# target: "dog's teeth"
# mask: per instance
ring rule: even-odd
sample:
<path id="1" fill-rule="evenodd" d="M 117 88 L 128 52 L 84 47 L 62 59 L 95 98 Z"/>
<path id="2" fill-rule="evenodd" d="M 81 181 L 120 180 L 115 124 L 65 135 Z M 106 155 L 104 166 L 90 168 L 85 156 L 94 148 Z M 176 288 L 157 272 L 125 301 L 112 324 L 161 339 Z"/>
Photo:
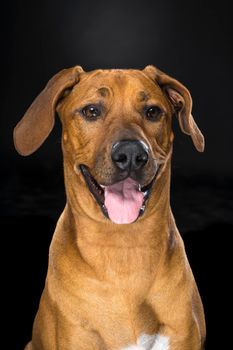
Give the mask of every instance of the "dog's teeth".
<path id="1" fill-rule="evenodd" d="M 138 188 L 138 190 L 141 191 L 141 185 L 139 183 Z"/>
<path id="2" fill-rule="evenodd" d="M 104 189 L 105 189 L 105 186 L 100 184 L 100 187 Z"/>
<path id="3" fill-rule="evenodd" d="M 143 212 L 145 211 L 145 205 L 144 205 L 139 209 Z"/>

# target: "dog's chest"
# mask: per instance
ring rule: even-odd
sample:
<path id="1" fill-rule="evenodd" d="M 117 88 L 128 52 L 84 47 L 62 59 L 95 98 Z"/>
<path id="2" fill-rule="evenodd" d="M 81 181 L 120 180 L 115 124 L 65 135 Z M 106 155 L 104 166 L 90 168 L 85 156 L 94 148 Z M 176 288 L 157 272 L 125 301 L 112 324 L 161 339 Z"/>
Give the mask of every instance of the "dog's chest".
<path id="1" fill-rule="evenodd" d="M 53 276 L 52 287 L 56 286 L 55 290 L 50 292 L 57 301 L 61 313 L 65 315 L 69 315 L 69 322 L 73 324 L 77 323 L 82 325 L 85 329 L 95 329 L 102 334 L 104 338 L 111 337 L 111 343 L 116 343 L 122 336 L 126 344 L 131 342 L 128 340 L 133 340 L 135 334 L 154 334 L 157 330 L 157 321 L 154 313 L 147 300 L 148 295 L 151 285 L 154 283 L 158 262 L 157 250 L 148 246 L 126 247 L 91 245 L 79 245 L 80 251 L 82 259 L 72 260 L 68 254 L 64 255 L 60 267 L 64 272 L 58 275 L 64 278 L 58 280 L 58 276 Z M 60 292 L 59 301 L 57 292 L 58 288 Z"/>
<path id="2" fill-rule="evenodd" d="M 156 272 L 157 256 L 156 252 L 153 248 L 144 246 L 135 248 L 109 247 L 93 247 L 93 256 L 91 260 L 91 253 L 89 248 L 89 257 L 91 262 L 94 266 L 96 273 L 96 278 L 91 279 L 87 278 L 82 289 L 87 299 L 87 304 L 93 304 L 93 307 L 108 309 L 108 314 L 112 312 L 114 316 L 119 312 L 125 313 L 130 312 L 135 318 L 139 314 L 145 313 L 148 317 L 150 313 L 145 301 L 146 301 L 149 290 L 154 281 Z"/>
<path id="3" fill-rule="evenodd" d="M 79 304 L 77 307 L 82 322 L 88 329 L 94 327 L 105 338 L 110 337 L 113 344 L 117 343 L 119 339 L 124 338 L 128 343 L 127 339 L 132 339 L 137 334 L 155 334 L 158 328 L 158 321 L 154 312 L 147 299 L 149 289 L 151 282 L 149 275 L 140 278 L 137 274 L 132 273 L 127 277 L 122 275 L 117 277 L 113 283 L 105 280 L 86 279 L 79 293 Z"/>
<path id="4" fill-rule="evenodd" d="M 97 275 L 100 279 L 112 283 L 123 284 L 127 290 L 127 285 L 131 288 L 132 283 L 140 289 L 144 285 L 151 282 L 153 279 L 158 266 L 160 252 L 156 249 L 150 246 L 143 245 L 139 246 L 131 246 L 127 247 L 119 246 L 114 246 L 94 245 L 88 247 L 87 251 L 84 246 L 81 252 L 84 257 L 91 267 L 92 266 Z"/>

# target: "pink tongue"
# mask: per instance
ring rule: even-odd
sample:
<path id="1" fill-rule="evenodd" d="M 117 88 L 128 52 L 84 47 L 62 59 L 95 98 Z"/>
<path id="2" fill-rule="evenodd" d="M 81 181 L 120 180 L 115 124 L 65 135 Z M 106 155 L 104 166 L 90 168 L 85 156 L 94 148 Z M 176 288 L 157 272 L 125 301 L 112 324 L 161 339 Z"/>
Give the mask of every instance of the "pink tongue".
<path id="1" fill-rule="evenodd" d="M 140 209 L 142 206 L 144 197 L 143 193 L 138 190 L 138 183 L 131 178 L 127 178 L 127 179 L 105 188 L 105 205 L 107 209 L 109 217 L 114 223 L 121 224 L 128 224 L 134 222 L 137 218 L 139 214 Z"/>

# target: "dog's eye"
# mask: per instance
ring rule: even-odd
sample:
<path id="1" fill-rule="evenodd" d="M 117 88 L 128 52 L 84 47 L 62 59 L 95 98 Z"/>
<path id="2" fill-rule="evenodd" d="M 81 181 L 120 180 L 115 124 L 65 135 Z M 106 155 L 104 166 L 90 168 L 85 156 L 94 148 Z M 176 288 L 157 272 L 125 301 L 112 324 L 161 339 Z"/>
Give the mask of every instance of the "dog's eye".
<path id="1" fill-rule="evenodd" d="M 159 120 L 163 113 L 163 111 L 157 106 L 152 106 L 148 108 L 147 107 L 145 114 L 146 114 L 146 118 L 151 121 L 155 121 Z"/>
<path id="2" fill-rule="evenodd" d="M 81 112 L 82 112 L 83 116 L 88 120 L 90 121 L 94 121 L 100 116 L 101 112 L 100 107 L 95 105 L 88 105 L 84 107 Z"/>

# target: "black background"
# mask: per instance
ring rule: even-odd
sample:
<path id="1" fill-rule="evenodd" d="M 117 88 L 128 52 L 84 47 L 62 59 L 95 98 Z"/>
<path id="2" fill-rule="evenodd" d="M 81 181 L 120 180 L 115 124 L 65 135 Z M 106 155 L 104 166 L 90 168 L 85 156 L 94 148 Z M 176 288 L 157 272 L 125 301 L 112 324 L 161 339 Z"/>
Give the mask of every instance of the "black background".
<path id="1" fill-rule="evenodd" d="M 194 103 L 193 114 L 206 139 L 206 151 L 202 154 L 196 152 L 189 138 L 182 134 L 174 120 L 175 138 L 172 173 L 171 201 L 176 220 L 185 242 L 187 253 L 205 306 L 207 325 L 207 340 L 206 349 L 222 349 L 231 343 L 226 331 L 231 297 L 229 291 L 230 273 L 231 239 L 233 224 L 233 193 L 232 189 L 233 161 L 232 69 L 233 55 L 230 24 L 231 20 L 230 2 L 192 1 L 89 1 L 48 1 L 12 1 L 2 7 L 1 74 L 2 93 L 0 129 L 1 154 L 0 191 L 0 207 L 2 273 L 3 307 L 7 311 L 2 317 L 6 328 L 7 349 L 21 349 L 30 338 L 32 322 L 36 312 L 46 273 L 48 248 L 57 219 L 64 206 L 65 200 L 63 180 L 62 157 L 60 147 L 60 125 L 58 121 L 53 132 L 43 146 L 34 154 L 27 158 L 20 157 L 14 149 L 12 141 L 12 130 L 29 105 L 51 77 L 61 69 L 79 64 L 87 71 L 97 68 L 142 68 L 148 64 L 153 64 L 179 80 L 190 89 Z"/>

